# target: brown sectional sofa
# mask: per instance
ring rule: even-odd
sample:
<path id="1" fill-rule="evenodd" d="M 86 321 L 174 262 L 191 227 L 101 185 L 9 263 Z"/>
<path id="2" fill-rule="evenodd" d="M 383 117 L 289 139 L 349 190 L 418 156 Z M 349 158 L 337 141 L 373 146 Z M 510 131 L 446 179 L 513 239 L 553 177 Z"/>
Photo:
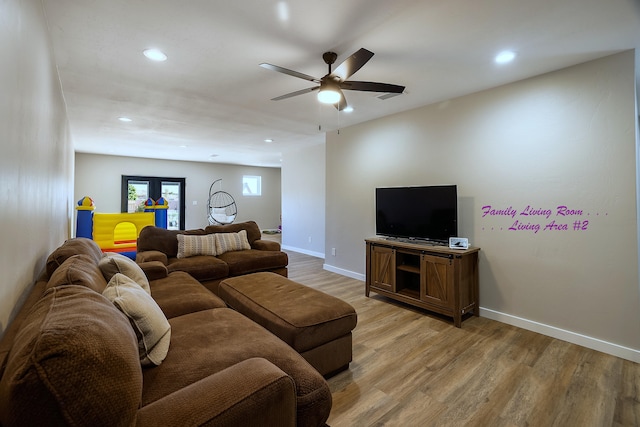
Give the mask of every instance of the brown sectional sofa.
<path id="1" fill-rule="evenodd" d="M 168 230 L 156 227 L 146 227 L 142 229 L 138 238 L 136 260 L 146 270 L 149 261 L 159 261 L 165 266 L 169 272 L 183 271 L 188 273 L 217 295 L 219 283 L 226 278 L 257 272 L 268 271 L 287 277 L 288 255 L 282 251 L 278 242 L 261 239 L 262 234 L 257 224 L 253 221 L 239 223 L 226 225 L 210 225 L 203 229 L 179 230 Z M 250 249 L 226 252 L 220 255 L 200 255 L 178 258 L 178 234 L 190 235 L 206 235 L 218 233 L 236 233 L 245 230 Z"/>
<path id="2" fill-rule="evenodd" d="M 15 425 L 166 426 L 204 425 L 217 426 L 255 425 L 268 426 L 321 426 L 327 421 L 331 407 L 331 394 L 326 380 L 293 349 L 262 327 L 232 309 L 188 274 L 152 263 L 154 278 L 148 281 L 149 293 L 170 324 L 170 343 L 166 355 L 158 366 L 141 366 L 143 348 L 138 325 L 102 293 L 120 273 L 108 282 L 101 267 L 104 256 L 92 240 L 79 238 L 68 240 L 48 257 L 46 269 L 0 341 L 0 425 L 7 427 Z"/>

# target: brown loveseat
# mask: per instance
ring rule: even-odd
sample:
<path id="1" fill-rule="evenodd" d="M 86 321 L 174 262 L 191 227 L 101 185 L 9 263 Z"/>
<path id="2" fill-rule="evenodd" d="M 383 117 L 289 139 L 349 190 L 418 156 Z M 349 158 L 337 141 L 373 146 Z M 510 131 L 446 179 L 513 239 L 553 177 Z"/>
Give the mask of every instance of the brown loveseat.
<path id="1" fill-rule="evenodd" d="M 156 263 L 155 278 L 143 285 L 142 272 L 132 260 L 133 268 L 116 255 L 107 260 L 92 240 L 78 238 L 68 240 L 48 257 L 46 269 L 0 341 L 0 425 L 157 426 L 215 425 L 316 426 L 325 424 L 331 408 L 331 394 L 325 379 L 288 345 L 246 317 L 226 307 L 224 302 L 184 272 L 168 272 Z M 153 340 L 148 336 L 149 322 L 141 322 L 132 308 L 118 297 L 127 295 L 121 282 L 153 302 L 164 326 Z"/>
<path id="2" fill-rule="evenodd" d="M 170 230 L 149 226 L 142 229 L 138 238 L 136 261 L 142 265 L 147 262 L 154 261 L 159 261 L 166 266 L 169 272 L 178 271 L 183 271 L 188 273 L 217 295 L 219 283 L 225 278 L 257 272 L 270 271 L 286 277 L 287 273 L 288 258 L 286 253 L 282 251 L 278 242 L 261 239 L 262 234 L 256 222 L 252 221 L 238 223 L 226 225 L 210 225 L 203 229 L 179 230 Z M 200 254 L 184 257 L 179 257 L 179 248 L 178 235 L 197 236 L 212 236 L 219 233 L 241 233 L 245 233 L 249 247 L 243 250 L 234 250 L 215 255 Z"/>

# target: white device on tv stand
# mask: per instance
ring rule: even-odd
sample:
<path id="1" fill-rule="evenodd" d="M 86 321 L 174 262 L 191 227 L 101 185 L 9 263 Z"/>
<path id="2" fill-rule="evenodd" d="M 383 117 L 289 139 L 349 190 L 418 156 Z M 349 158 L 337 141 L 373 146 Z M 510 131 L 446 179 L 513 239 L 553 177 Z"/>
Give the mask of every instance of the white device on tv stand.
<path id="1" fill-rule="evenodd" d="M 468 249 L 469 246 L 468 239 L 469 238 L 451 237 L 449 239 L 449 248 L 454 249 Z"/>

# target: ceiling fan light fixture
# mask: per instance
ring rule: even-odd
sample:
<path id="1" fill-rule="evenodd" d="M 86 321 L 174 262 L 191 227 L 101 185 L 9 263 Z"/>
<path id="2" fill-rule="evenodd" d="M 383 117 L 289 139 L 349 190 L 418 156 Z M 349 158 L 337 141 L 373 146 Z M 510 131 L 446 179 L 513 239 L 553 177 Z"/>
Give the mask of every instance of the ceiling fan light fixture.
<path id="1" fill-rule="evenodd" d="M 327 104 L 334 104 L 340 101 L 340 94 L 334 90 L 328 89 L 321 90 L 318 93 L 317 98 L 319 102 Z"/>
<path id="2" fill-rule="evenodd" d="M 341 98 L 341 94 L 340 93 L 332 82 L 327 82 L 325 81 L 321 83 L 317 96 L 318 101 L 322 103 L 329 104 L 335 104 L 339 102 Z"/>

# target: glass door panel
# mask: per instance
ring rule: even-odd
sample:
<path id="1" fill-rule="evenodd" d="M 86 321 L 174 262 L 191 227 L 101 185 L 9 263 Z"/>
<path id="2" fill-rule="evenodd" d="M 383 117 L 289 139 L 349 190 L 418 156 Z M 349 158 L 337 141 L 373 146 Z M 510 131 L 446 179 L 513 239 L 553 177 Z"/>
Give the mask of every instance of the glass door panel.
<path id="1" fill-rule="evenodd" d="M 168 203 L 167 220 L 167 228 L 170 230 L 178 230 L 180 223 L 180 211 L 181 201 L 180 197 L 181 193 L 180 188 L 181 186 L 179 182 L 169 182 L 163 181 L 161 184 L 161 193 L 162 195 Z"/>
<path id="2" fill-rule="evenodd" d="M 144 212 L 144 206 L 145 202 L 149 197 L 149 181 L 128 180 L 127 185 L 127 211 L 125 211 L 129 213 L 138 212 Z"/>

